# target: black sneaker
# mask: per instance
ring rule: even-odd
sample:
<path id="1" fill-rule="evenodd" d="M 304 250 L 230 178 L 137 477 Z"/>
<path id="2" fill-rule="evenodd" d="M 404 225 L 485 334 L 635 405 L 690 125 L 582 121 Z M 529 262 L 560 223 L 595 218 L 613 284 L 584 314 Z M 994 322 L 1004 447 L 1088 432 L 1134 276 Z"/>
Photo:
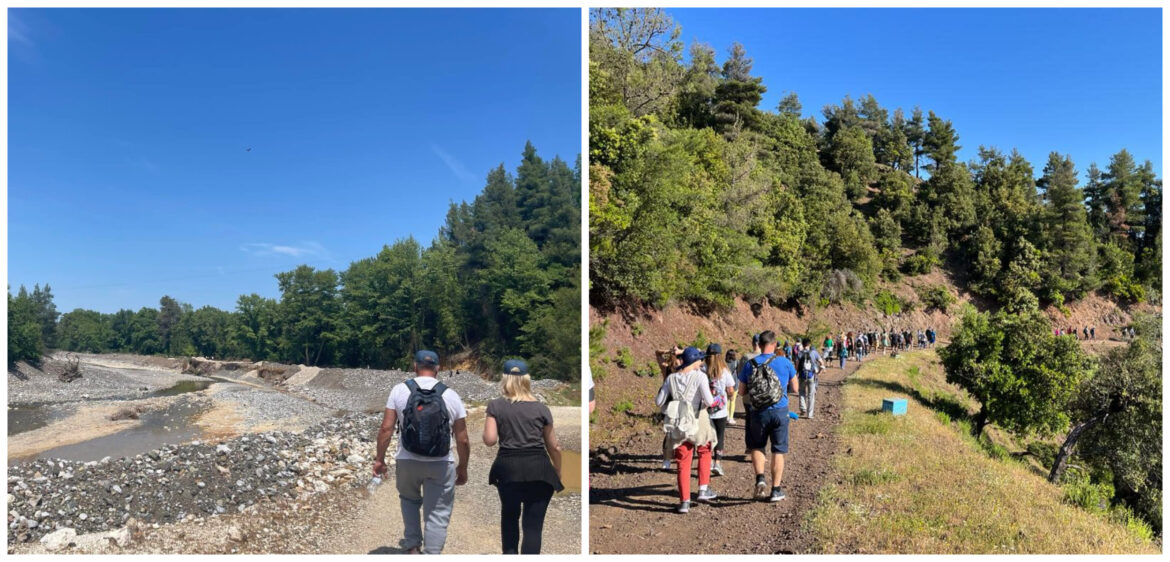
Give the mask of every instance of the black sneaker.
<path id="1" fill-rule="evenodd" d="M 761 478 L 757 478 L 754 487 L 754 494 L 755 498 L 760 499 L 765 499 L 767 496 L 768 484 Z"/>
<path id="2" fill-rule="evenodd" d="M 774 487 L 772 490 L 771 495 L 769 499 L 770 502 L 778 502 L 787 498 L 782 489 L 778 487 Z"/>

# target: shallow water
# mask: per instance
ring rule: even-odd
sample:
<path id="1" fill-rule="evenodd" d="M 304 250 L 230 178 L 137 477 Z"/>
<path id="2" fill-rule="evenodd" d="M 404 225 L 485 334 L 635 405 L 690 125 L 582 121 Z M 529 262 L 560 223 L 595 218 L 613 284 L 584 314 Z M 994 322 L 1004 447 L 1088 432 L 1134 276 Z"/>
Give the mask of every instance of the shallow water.
<path id="1" fill-rule="evenodd" d="M 152 393 L 152 396 L 173 396 L 207 389 L 211 385 L 213 381 L 182 381 L 170 387 Z"/>
<path id="2" fill-rule="evenodd" d="M 100 460 L 105 457 L 118 458 L 132 456 L 171 444 L 177 444 L 201 437 L 202 431 L 194 422 L 200 414 L 207 410 L 208 406 L 191 404 L 185 401 L 179 401 L 164 409 L 141 414 L 139 425 L 116 433 L 79 443 L 61 446 L 27 457 L 9 459 L 9 465 L 41 458 L 56 458 L 84 462 Z"/>
<path id="3" fill-rule="evenodd" d="M 581 456 L 580 452 L 562 450 L 562 469 L 561 471 L 562 483 L 565 488 L 561 493 L 581 493 Z"/>
<path id="4" fill-rule="evenodd" d="M 70 408 L 64 405 L 47 403 L 34 403 L 12 406 L 8 409 L 7 418 L 8 422 L 7 435 L 10 436 L 44 427 L 53 422 L 68 416 L 70 412 Z"/>

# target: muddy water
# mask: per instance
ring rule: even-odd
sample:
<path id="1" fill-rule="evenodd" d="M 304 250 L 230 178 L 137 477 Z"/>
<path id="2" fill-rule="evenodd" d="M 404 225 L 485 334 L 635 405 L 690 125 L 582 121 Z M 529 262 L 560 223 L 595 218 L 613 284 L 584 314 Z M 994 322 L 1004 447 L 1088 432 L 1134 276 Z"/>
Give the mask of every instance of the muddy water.
<path id="1" fill-rule="evenodd" d="M 565 489 L 561 493 L 581 493 L 581 455 L 579 452 L 562 450 L 562 469 L 561 471 L 562 483 Z"/>
<path id="2" fill-rule="evenodd" d="M 192 404 L 182 399 L 166 408 L 142 414 L 139 425 L 116 433 L 82 442 L 49 449 L 33 456 L 9 459 L 9 465 L 40 458 L 57 458 L 85 462 L 99 460 L 107 456 L 114 458 L 132 456 L 170 444 L 176 444 L 200 438 L 202 431 L 194 422 L 200 414 L 207 410 L 208 406 Z"/>
<path id="3" fill-rule="evenodd" d="M 8 423 L 7 432 L 9 436 L 43 427 L 57 420 L 62 419 L 70 414 L 71 408 L 67 406 L 44 403 L 32 403 L 12 406 L 8 409 L 7 416 Z"/>
<path id="4" fill-rule="evenodd" d="M 170 387 L 152 393 L 152 396 L 174 396 L 187 393 L 200 391 L 206 389 L 211 385 L 213 381 L 182 381 Z"/>

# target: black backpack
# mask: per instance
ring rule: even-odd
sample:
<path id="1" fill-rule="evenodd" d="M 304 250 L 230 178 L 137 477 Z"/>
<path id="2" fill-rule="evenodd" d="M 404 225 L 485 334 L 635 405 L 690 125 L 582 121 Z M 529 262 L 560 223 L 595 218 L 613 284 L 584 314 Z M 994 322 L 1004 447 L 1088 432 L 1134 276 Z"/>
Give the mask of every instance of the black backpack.
<path id="1" fill-rule="evenodd" d="M 423 389 L 413 380 L 407 380 L 405 384 L 411 392 L 401 416 L 401 433 L 402 445 L 405 450 L 418 455 L 429 457 L 443 457 L 449 453 L 451 436 L 450 416 L 442 395 L 448 388 L 439 381 L 429 390 Z"/>
<path id="2" fill-rule="evenodd" d="M 785 390 L 781 385 L 775 372 L 769 364 L 778 356 L 774 356 L 764 363 L 759 363 L 759 356 L 750 361 L 751 370 L 748 379 L 745 398 L 750 407 L 758 410 L 765 409 L 779 402 L 785 396 Z"/>

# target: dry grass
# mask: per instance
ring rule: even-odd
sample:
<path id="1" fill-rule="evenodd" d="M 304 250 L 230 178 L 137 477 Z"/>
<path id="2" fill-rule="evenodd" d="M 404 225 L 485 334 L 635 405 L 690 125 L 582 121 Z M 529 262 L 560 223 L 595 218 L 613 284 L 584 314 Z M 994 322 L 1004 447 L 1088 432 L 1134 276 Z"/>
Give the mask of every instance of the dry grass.
<path id="1" fill-rule="evenodd" d="M 809 522 L 820 541 L 819 550 L 829 553 L 1160 553 L 1160 544 L 1141 539 L 1121 525 L 1062 501 L 1062 490 L 1047 483 L 1032 465 L 1005 457 L 1003 447 L 979 445 L 966 431 L 964 417 L 973 405 L 964 392 L 948 384 L 933 350 L 874 360 L 849 379 L 845 392 L 847 412 L 841 427 L 841 449 L 834 466 L 841 483 L 826 485 Z M 884 397 L 908 398 L 909 414 L 897 418 L 878 412 Z M 1006 443 L 1006 436 L 995 435 L 995 443 Z"/>

